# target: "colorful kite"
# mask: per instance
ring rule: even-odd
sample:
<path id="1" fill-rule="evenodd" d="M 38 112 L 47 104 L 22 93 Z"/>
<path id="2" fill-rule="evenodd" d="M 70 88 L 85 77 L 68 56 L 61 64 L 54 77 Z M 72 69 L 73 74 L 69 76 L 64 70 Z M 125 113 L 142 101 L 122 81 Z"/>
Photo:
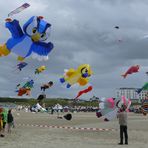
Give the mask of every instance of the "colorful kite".
<path id="1" fill-rule="evenodd" d="M 45 69 L 46 71 L 46 66 L 41 66 L 36 69 L 35 70 L 35 74 L 38 74 L 44 71 Z"/>
<path id="2" fill-rule="evenodd" d="M 47 83 L 42 85 L 41 88 L 41 92 L 43 90 L 44 92 L 47 88 L 48 89 L 53 86 L 53 82 L 51 81 Z"/>
<path id="3" fill-rule="evenodd" d="M 26 3 L 24 3 L 24 4 L 12 11 L 8 14 L 8 18 L 9 17 L 15 14 L 19 13 L 30 6 L 30 4 Z"/>
<path id="4" fill-rule="evenodd" d="M 88 78 L 92 75 L 92 71 L 89 64 L 83 64 L 79 66 L 77 70 L 76 70 L 72 68 L 67 71 L 64 75 L 64 77 L 60 78 L 60 82 L 62 83 L 67 82 L 68 84 L 67 83 L 67 88 L 70 88 L 72 85 L 77 83 L 81 86 L 83 86 L 87 84 L 89 80 Z"/>
<path id="5" fill-rule="evenodd" d="M 134 65 L 136 66 L 132 66 L 125 72 L 127 73 L 120 75 L 124 77 L 122 78 L 126 78 L 128 74 L 131 74 L 139 72 L 138 69 L 139 71 L 140 66 L 138 65 Z"/>
<path id="6" fill-rule="evenodd" d="M 33 88 L 34 82 L 33 80 L 29 80 L 31 81 L 27 81 L 23 86 L 23 88 Z"/>
<path id="7" fill-rule="evenodd" d="M 25 63 L 27 62 L 19 62 L 21 63 L 17 64 L 17 69 L 20 71 L 29 64 Z"/>
<path id="8" fill-rule="evenodd" d="M 33 88 L 34 82 L 33 80 L 29 80 L 31 81 L 27 81 L 22 87 L 18 88 L 18 89 L 16 92 L 18 92 L 18 96 L 21 96 L 25 94 L 30 96 L 31 94 L 31 89 Z M 21 85 L 17 86 L 19 87 Z"/>
<path id="9" fill-rule="evenodd" d="M 131 103 L 130 99 L 126 99 L 123 95 L 121 99 L 109 98 L 105 99 L 105 98 L 98 100 L 100 101 L 99 105 L 99 109 L 96 113 L 96 115 L 98 118 L 103 117 L 104 117 L 104 121 L 109 121 L 115 118 L 116 118 L 118 111 L 120 111 L 122 105 L 124 104 L 126 106 L 126 110 L 127 112 L 129 108 L 131 104 Z"/>
<path id="10" fill-rule="evenodd" d="M 43 17 L 39 16 L 40 17 L 34 16 L 32 16 L 23 26 L 23 30 L 22 30 L 18 20 L 16 20 L 6 19 L 6 28 L 8 28 L 11 33 L 12 37 L 8 39 L 6 43 L 0 46 L 0 56 L 6 56 L 12 52 L 18 55 L 18 59 L 19 61 L 23 61 L 25 58 L 30 56 L 31 55 L 35 58 L 39 60 L 48 60 L 48 55 L 53 48 L 53 44 L 51 42 L 47 42 L 48 37 L 49 39 L 49 34 L 51 26 L 51 24 L 50 24 L 43 19 Z"/>
<path id="11" fill-rule="evenodd" d="M 75 99 L 79 99 L 77 98 L 80 97 L 82 94 L 90 92 L 93 88 L 94 87 L 90 86 L 88 88 L 81 91 L 79 91 L 79 92 Z"/>
<path id="12" fill-rule="evenodd" d="M 17 90 L 18 94 L 16 95 L 20 96 L 27 95 L 25 96 L 30 96 L 31 94 L 31 89 L 29 88 L 19 88 L 18 92 Z"/>
<path id="13" fill-rule="evenodd" d="M 141 93 L 142 90 L 148 90 L 148 82 L 146 82 L 142 88 L 136 90 L 136 91 L 138 94 Z"/>

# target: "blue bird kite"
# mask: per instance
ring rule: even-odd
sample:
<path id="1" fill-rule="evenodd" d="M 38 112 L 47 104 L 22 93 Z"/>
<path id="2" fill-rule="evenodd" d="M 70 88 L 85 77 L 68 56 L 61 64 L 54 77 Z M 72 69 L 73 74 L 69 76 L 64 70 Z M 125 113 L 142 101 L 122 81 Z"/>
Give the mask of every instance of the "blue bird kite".
<path id="1" fill-rule="evenodd" d="M 25 58 L 30 56 L 31 55 L 35 58 L 39 60 L 46 60 L 48 59 L 48 55 L 53 48 L 53 44 L 51 42 L 47 42 L 47 40 L 49 37 L 49 31 L 51 28 L 51 24 L 50 24 L 44 20 L 42 16 L 36 17 L 38 16 L 32 16 L 23 26 L 23 30 L 22 30 L 18 20 L 14 19 L 14 20 L 9 19 L 11 18 L 6 19 L 6 25 L 5 23 L 6 28 L 8 28 L 11 33 L 12 37 L 8 39 L 8 41 L 4 44 L 0 46 L 0 56 L 6 56 L 10 53 L 12 52 L 18 55 L 18 59 L 19 61 L 23 61 Z"/>

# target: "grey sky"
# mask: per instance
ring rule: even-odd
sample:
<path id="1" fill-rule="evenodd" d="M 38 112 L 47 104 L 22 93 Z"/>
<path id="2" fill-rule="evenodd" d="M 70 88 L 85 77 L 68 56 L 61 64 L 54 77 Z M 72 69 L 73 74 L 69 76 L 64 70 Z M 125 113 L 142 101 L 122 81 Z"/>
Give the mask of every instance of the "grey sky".
<path id="1" fill-rule="evenodd" d="M 77 68 L 79 64 L 87 63 L 91 65 L 94 74 L 90 79 L 90 84 L 93 85 L 93 91 L 81 97 L 87 99 L 94 95 L 98 97 L 110 97 L 115 96 L 115 89 L 121 87 L 141 87 L 147 79 L 145 73 L 148 69 L 147 63 L 148 49 L 148 38 L 142 38 L 146 35 L 148 35 L 148 0 L 78 0 L 77 2 L 74 0 L 14 0 L 16 1 L 8 0 L 0 1 L 1 14 L 0 15 L 0 43 L 4 43 L 8 39 L 10 35 L 7 29 L 4 27 L 5 19 L 10 11 L 16 8 L 26 2 L 30 3 L 30 7 L 22 12 L 13 16 L 13 18 L 18 19 L 22 26 L 31 16 L 36 15 L 36 16 L 43 15 L 45 19 L 49 21 L 52 25 L 50 41 L 54 43 L 54 50 L 49 55 L 49 60 L 46 62 L 39 62 L 30 58 L 26 59 L 29 65 L 21 73 L 14 72 L 14 67 L 17 63 L 16 59 L 16 55 L 12 54 L 7 57 L 0 58 L 0 89 L 1 96 L 14 96 L 17 94 L 14 92 L 16 84 L 22 82 L 24 77 L 31 76 L 35 79 L 35 86 L 32 92 L 32 96 L 35 97 L 40 93 L 40 85 L 52 79 L 55 83 L 54 87 L 46 92 L 49 97 L 59 97 L 74 98 L 79 90 L 85 89 L 87 87 L 81 87 L 75 86 L 68 89 L 63 85 L 60 84 L 59 79 L 64 72 L 64 69 L 73 68 Z M 141 65 L 139 73 L 131 75 L 126 79 L 122 79 L 120 75 L 126 71 L 130 66 L 137 64 Z M 36 76 L 33 74 L 36 67 L 44 64 L 47 66 L 47 70 L 40 75 Z M 121 28 L 118 30 L 113 27 L 117 25 Z M 120 38 L 123 42 L 119 42 Z"/>

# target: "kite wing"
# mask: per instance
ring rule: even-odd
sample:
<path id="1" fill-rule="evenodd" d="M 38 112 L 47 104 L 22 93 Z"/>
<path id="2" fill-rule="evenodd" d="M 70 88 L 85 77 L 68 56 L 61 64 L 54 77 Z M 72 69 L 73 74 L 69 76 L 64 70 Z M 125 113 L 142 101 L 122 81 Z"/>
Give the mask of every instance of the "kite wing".
<path id="1" fill-rule="evenodd" d="M 26 3 L 23 4 L 23 5 L 17 8 L 9 13 L 8 16 L 9 17 L 22 11 L 30 6 L 30 4 Z"/>
<path id="2" fill-rule="evenodd" d="M 71 68 L 64 74 L 69 77 L 75 73 L 75 69 Z"/>

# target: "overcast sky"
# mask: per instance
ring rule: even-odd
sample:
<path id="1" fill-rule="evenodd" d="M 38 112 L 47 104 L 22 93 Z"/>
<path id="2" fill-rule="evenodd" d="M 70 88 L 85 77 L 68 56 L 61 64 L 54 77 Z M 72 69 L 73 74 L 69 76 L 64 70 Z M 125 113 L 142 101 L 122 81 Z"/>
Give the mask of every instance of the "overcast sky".
<path id="1" fill-rule="evenodd" d="M 40 89 L 40 85 L 51 80 L 54 82 L 54 86 L 50 89 L 46 90 L 47 97 L 74 98 L 77 94 L 77 92 L 86 88 L 90 85 L 94 86 L 92 92 L 86 94 L 81 97 L 83 99 L 88 99 L 94 95 L 98 97 L 111 97 L 116 95 L 115 92 L 117 88 L 124 87 L 141 87 L 148 79 L 145 73 L 148 69 L 148 38 L 144 38 L 148 33 L 148 0 L 67 0 L 14 0 L 16 1 L 8 0 L 4 1 L 0 1 L 0 44 L 5 43 L 10 36 L 9 32 L 5 27 L 5 17 L 6 19 L 9 12 L 26 2 L 27 2 L 32 6 L 18 14 L 14 15 L 12 18 L 18 19 L 22 25 L 32 16 L 38 16 L 42 15 L 52 26 L 50 40 L 54 45 L 54 50 L 49 55 L 49 60 L 46 62 L 40 62 L 29 57 L 25 60 L 29 65 L 20 72 L 14 70 L 17 63 L 17 56 L 14 54 L 10 54 L 9 56 L 0 58 L 0 96 L 16 96 L 15 89 L 16 85 L 21 82 L 26 82 L 25 78 L 31 76 L 35 82 L 35 86 L 32 90 L 32 97 L 36 97 L 41 93 Z M 74 68 L 76 69 L 80 64 L 84 64 L 86 63 L 90 64 L 94 73 L 90 80 L 89 84 L 87 86 L 81 87 L 77 85 L 68 89 L 58 81 L 63 74 L 65 69 Z M 129 76 L 125 80 L 120 75 L 125 72 L 129 67 L 136 64 L 141 65 L 140 72 Z M 34 71 L 36 67 L 42 65 L 46 65 L 48 69 L 39 75 L 34 75 Z M 115 29 L 114 26 L 119 26 L 121 29 Z"/>

